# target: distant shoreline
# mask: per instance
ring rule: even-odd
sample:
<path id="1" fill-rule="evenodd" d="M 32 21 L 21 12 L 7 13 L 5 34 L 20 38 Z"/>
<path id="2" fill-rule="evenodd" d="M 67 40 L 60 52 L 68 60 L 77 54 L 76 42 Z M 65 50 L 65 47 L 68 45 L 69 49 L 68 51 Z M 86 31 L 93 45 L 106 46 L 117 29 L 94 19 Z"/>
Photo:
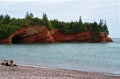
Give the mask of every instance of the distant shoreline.
<path id="1" fill-rule="evenodd" d="M 102 73 L 87 72 L 74 70 L 58 69 L 58 68 L 42 67 L 36 66 L 32 66 L 28 65 L 30 66 L 26 65 L 28 66 L 24 65 L 25 66 L 21 65 L 17 65 L 19 66 L 17 68 L 5 67 L 1 67 L 0 65 L 0 72 L 1 70 L 0 75 L 0 79 L 6 79 L 4 78 L 9 79 L 7 78 L 22 79 L 26 78 L 30 79 L 33 78 L 37 79 L 41 78 L 42 79 L 47 79 L 45 78 L 50 79 L 59 79 L 57 78 L 62 79 L 67 79 L 65 78 L 70 79 L 97 79 L 95 78 L 100 79 L 120 79 L 120 76 L 109 75 Z"/>

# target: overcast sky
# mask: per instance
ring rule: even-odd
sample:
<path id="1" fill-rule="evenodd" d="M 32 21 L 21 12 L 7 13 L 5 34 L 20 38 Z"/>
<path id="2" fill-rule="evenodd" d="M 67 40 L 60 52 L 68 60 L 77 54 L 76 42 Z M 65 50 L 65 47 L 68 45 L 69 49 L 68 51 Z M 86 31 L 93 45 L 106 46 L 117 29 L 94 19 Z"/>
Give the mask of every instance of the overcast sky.
<path id="1" fill-rule="evenodd" d="M 53 18 L 64 21 L 69 21 L 73 20 L 74 21 L 78 20 L 79 16 L 82 16 L 82 19 L 85 23 L 85 21 L 89 22 L 93 22 L 95 21 L 99 22 L 100 19 L 103 19 L 107 21 L 108 26 L 110 33 L 110 37 L 117 38 L 119 37 L 120 39 L 120 24 L 119 26 L 120 19 L 119 21 L 120 15 L 119 17 L 120 12 L 119 3 L 120 5 L 119 0 L 0 0 L 0 14 L 8 14 L 12 17 L 16 17 L 23 18 L 25 16 L 26 12 L 31 12 L 33 13 L 35 17 L 39 17 L 41 18 L 43 13 L 47 13 L 49 19 L 55 19 Z"/>

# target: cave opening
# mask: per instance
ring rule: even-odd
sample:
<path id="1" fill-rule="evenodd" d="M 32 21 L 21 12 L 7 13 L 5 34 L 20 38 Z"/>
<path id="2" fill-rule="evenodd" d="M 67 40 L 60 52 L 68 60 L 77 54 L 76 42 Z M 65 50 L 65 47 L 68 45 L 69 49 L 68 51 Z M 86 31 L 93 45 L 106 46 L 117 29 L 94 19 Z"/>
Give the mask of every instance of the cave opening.
<path id="1" fill-rule="evenodd" d="M 19 41 L 23 38 L 22 34 L 18 34 L 18 35 L 13 36 L 12 41 L 13 45 L 15 43 L 21 43 L 21 41 Z"/>

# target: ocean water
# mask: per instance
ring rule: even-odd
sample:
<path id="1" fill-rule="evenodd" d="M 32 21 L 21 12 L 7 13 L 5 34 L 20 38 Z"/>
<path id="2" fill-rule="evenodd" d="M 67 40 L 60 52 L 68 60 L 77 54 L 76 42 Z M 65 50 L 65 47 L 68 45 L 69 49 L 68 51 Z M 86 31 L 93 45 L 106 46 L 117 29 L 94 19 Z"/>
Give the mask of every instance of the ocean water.
<path id="1" fill-rule="evenodd" d="M 120 75 L 120 39 L 113 39 L 114 42 L 108 43 L 63 43 L 45 44 L 14 44 L 10 45 L 6 44 L 0 45 L 0 61 L 5 60 L 3 59 L 11 60 L 11 59 L 15 60 L 16 64 L 29 65 L 34 66 L 47 67 L 63 69 L 77 70 L 84 71 L 96 72 L 103 73 L 118 75 Z"/>

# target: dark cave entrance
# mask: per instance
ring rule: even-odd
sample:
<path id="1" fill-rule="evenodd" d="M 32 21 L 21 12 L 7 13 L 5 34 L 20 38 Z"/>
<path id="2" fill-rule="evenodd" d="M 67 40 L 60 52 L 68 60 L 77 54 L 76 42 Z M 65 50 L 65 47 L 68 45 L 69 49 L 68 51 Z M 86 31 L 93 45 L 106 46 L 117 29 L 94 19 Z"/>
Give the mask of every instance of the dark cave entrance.
<path id="1" fill-rule="evenodd" d="M 13 36 L 12 41 L 13 45 L 15 43 L 21 43 L 21 41 L 19 41 L 23 38 L 23 34 L 20 34 Z"/>

